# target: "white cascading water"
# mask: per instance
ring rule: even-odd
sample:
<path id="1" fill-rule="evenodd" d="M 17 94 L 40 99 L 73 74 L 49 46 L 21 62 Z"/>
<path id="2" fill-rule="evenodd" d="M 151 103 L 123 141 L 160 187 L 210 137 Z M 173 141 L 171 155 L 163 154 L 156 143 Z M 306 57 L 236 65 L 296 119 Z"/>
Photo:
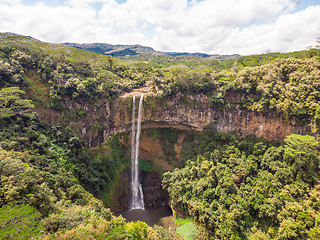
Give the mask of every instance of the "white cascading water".
<path id="1" fill-rule="evenodd" d="M 141 125 L 143 94 L 142 93 L 140 99 L 139 103 L 138 116 L 137 124 L 135 124 L 135 95 L 133 98 L 132 119 L 132 137 L 131 141 L 132 145 L 131 152 L 132 170 L 131 179 L 131 186 L 132 196 L 131 205 L 130 209 L 144 209 L 144 201 L 142 187 L 139 181 L 139 172 L 138 168 L 139 158 L 139 145 L 140 141 Z"/>

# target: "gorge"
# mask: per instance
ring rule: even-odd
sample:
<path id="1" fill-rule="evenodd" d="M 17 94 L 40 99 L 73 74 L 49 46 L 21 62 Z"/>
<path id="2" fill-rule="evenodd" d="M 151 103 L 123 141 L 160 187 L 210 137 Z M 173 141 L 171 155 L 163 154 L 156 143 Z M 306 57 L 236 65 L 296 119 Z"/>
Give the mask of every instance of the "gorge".
<path id="1" fill-rule="evenodd" d="M 282 140 L 291 133 L 300 134 L 312 134 L 310 125 L 311 119 L 302 121 L 296 118 L 288 120 L 280 113 L 275 112 L 261 113 L 242 109 L 238 106 L 228 109 L 222 109 L 210 103 L 208 97 L 202 94 L 190 95 L 177 94 L 170 97 L 164 102 L 149 92 L 147 88 L 137 89 L 129 94 L 125 94 L 115 101 L 104 103 L 98 107 L 80 103 L 64 102 L 68 109 L 87 110 L 87 116 L 76 123 L 70 122 L 70 125 L 76 124 L 80 136 L 87 141 L 88 145 L 93 147 L 102 143 L 111 136 L 115 134 L 126 134 L 134 131 L 133 121 L 136 105 L 135 97 L 144 94 L 144 103 L 138 110 L 138 116 L 141 109 L 141 128 L 143 132 L 140 146 L 139 146 L 143 161 L 155 166 L 163 171 L 167 171 L 183 165 L 179 156 L 184 141 L 190 132 L 212 132 L 235 133 L 242 137 L 250 135 L 271 140 Z M 169 207 L 169 195 L 161 186 L 162 174 L 142 172 L 142 188 L 147 191 L 146 205 L 149 210 L 160 209 Z M 120 173 L 119 178 L 121 183 L 115 190 L 115 194 L 112 201 L 118 203 L 110 206 L 112 211 L 116 213 L 123 213 L 130 209 L 131 203 L 129 191 L 131 184 L 125 179 L 130 179 L 130 173 L 128 169 Z M 170 163 L 163 149 L 164 145 L 163 141 L 157 140 L 145 133 L 149 128 L 152 132 L 156 128 L 177 130 L 177 141 L 170 143 L 174 146 L 176 154 Z M 135 149 L 133 141 L 137 142 L 136 135 L 131 133 L 131 141 L 124 141 L 125 145 Z M 93 120 L 100 123 L 101 128 L 93 137 Z M 139 195 L 141 190 L 139 189 L 135 191 Z M 60 115 L 55 115 L 56 121 Z M 131 153 L 136 153 L 134 149 Z"/>
<path id="2" fill-rule="evenodd" d="M 133 59 L 115 59 L 109 56 L 92 53 L 62 45 L 45 43 L 28 37 L 0 34 L 0 231 L 0 238 L 9 239 L 149 239 L 177 239 L 185 236 L 187 230 L 201 239 L 319 239 L 320 181 L 319 137 L 320 119 L 320 50 L 316 49 L 291 53 L 272 53 L 219 60 L 193 56 L 184 57 L 150 56 L 142 61 Z M 171 215 L 166 223 L 156 224 L 159 217 Z M 132 222 L 124 220 L 125 213 L 133 213 Z M 154 220 L 153 213 L 159 210 L 158 217 Z M 142 216 L 146 211 L 151 215 Z"/>

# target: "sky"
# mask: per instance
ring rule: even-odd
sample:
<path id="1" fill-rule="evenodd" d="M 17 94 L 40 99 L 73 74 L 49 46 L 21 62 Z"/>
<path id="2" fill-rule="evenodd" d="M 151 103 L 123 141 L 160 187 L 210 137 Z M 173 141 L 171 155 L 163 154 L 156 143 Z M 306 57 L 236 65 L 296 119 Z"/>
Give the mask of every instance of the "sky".
<path id="1" fill-rule="evenodd" d="M 152 47 L 156 50 L 161 51 L 188 52 L 199 52 L 211 54 L 238 54 L 245 55 L 272 52 L 286 52 L 304 50 L 307 46 L 316 46 L 316 39 L 320 37 L 320 0 L 46 0 L 0 0 L 0 32 L 11 32 L 34 37 L 42 41 L 57 43 L 68 42 L 85 43 L 138 44 Z"/>

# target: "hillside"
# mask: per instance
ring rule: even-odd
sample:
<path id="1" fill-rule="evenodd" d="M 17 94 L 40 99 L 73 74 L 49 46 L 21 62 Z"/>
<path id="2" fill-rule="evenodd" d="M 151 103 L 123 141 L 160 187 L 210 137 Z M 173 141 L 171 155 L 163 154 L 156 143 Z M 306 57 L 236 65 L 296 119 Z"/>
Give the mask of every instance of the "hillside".
<path id="1" fill-rule="evenodd" d="M 134 45 L 130 50 L 138 53 L 129 58 L 118 58 L 60 44 L 45 43 L 29 37 L 6 33 L 0 33 L 0 204 L 0 237 L 6 239 L 178 239 L 180 235 L 196 235 L 200 239 L 320 239 L 319 210 L 320 192 L 319 188 L 320 68 L 320 49 L 288 53 L 271 53 L 259 55 L 239 56 L 235 59 L 216 59 L 191 56 L 176 56 L 149 54 L 153 49 Z M 123 217 L 114 215 L 127 210 L 130 197 L 130 156 L 133 95 L 139 96 L 144 93 L 139 169 L 147 208 L 171 207 L 174 213 L 168 224 L 151 227 L 142 221 L 127 223 Z M 95 51 L 114 51 L 113 45 L 84 45 Z M 196 229 L 190 234 L 186 228 Z"/>

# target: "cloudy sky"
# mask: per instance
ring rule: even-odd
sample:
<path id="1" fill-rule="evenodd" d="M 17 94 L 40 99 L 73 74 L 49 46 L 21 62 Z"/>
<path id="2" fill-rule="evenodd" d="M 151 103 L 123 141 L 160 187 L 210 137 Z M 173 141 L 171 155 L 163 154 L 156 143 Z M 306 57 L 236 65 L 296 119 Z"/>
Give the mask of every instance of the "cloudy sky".
<path id="1" fill-rule="evenodd" d="M 79 43 L 98 42 L 117 44 L 139 44 L 152 47 L 157 50 L 169 51 L 204 52 L 214 54 L 249 54 L 271 52 L 285 52 L 304 49 L 308 46 L 315 45 L 316 40 L 320 35 L 320 0 L 181 0 L 42 0 L 0 0 L 0 32 L 12 32 L 33 37 L 43 41 L 54 42 L 75 42 Z"/>

